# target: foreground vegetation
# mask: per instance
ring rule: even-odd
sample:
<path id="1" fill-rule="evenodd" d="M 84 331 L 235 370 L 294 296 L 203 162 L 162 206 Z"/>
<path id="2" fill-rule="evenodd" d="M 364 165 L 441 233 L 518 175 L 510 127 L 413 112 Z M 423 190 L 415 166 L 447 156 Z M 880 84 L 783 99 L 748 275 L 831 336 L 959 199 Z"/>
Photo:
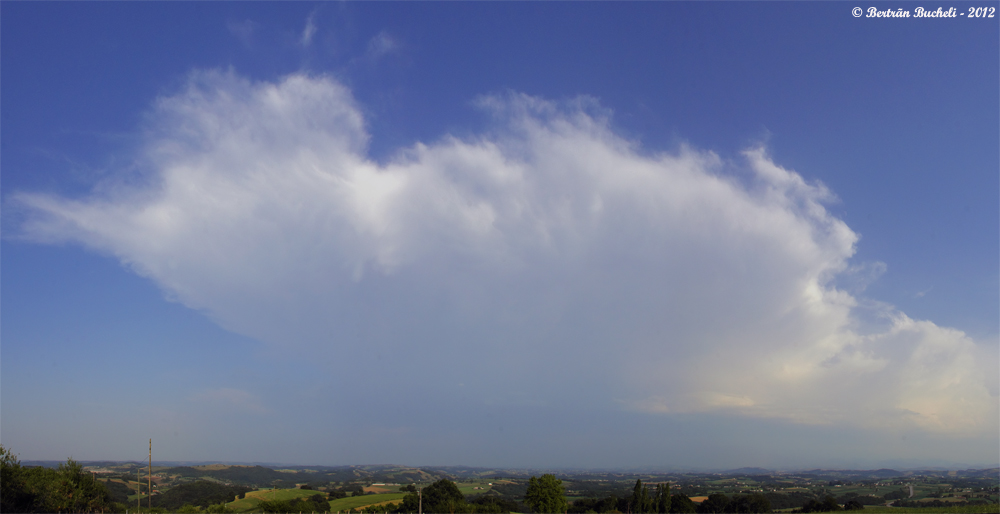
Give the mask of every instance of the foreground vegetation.
<path id="1" fill-rule="evenodd" d="M 9 450 L 0 447 L 2 459 L 2 512 L 236 512 L 275 512 L 404 513 L 422 511 L 429 514 L 532 512 L 596 513 L 739 512 L 825 512 L 849 510 L 871 513 L 1000 513 L 1000 470 L 898 472 L 894 470 L 775 472 L 753 468 L 717 473 L 586 472 L 534 473 L 530 471 L 464 468 L 416 468 L 399 466 L 292 467 L 283 469 L 241 465 L 153 466 L 151 478 L 146 463 L 51 463 L 20 463 Z"/>
<path id="2" fill-rule="evenodd" d="M 124 504 L 114 502 L 108 489 L 91 474 L 84 471 L 83 467 L 71 459 L 56 469 L 37 467 L 23 467 L 12 452 L 0 446 L 0 512 L 125 512 Z"/>

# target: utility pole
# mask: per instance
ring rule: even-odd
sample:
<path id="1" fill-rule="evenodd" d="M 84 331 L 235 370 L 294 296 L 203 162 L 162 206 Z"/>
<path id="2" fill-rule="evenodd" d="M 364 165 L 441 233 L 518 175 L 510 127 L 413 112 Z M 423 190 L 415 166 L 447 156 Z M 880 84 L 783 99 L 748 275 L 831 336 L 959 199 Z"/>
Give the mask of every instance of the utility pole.
<path id="1" fill-rule="evenodd" d="M 141 508 L 141 465 L 137 467 L 137 509 Z"/>
<path id="2" fill-rule="evenodd" d="M 149 480 L 148 487 L 148 507 L 151 509 L 152 486 L 151 481 L 151 438 L 149 441 L 149 455 L 148 482 Z"/>
<path id="3" fill-rule="evenodd" d="M 418 491 L 418 514 L 422 514 L 422 486 Z"/>

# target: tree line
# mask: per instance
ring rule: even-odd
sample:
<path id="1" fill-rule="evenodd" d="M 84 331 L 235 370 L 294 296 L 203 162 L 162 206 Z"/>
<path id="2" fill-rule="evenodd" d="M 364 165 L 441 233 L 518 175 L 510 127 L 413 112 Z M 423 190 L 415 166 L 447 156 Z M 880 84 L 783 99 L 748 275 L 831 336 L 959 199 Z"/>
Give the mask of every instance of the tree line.
<path id="1" fill-rule="evenodd" d="M 64 464 L 60 464 L 57 469 L 21 466 L 20 462 L 10 450 L 0 446 L 0 512 L 63 512 L 67 513 L 124 512 L 126 508 L 124 504 L 115 502 L 107 488 L 91 474 L 86 472 L 80 464 L 70 459 Z"/>
<path id="2" fill-rule="evenodd" d="M 566 512 L 573 513 L 593 512 L 598 514 L 615 512 L 629 514 L 676 513 L 768 513 L 773 511 L 770 502 L 763 494 L 752 493 L 743 495 L 737 494 L 730 497 L 721 493 L 710 494 L 704 502 L 696 503 L 683 493 L 670 493 L 669 483 L 656 484 L 652 490 L 638 478 L 630 496 L 620 497 L 613 494 L 601 499 L 595 498 L 575 500 Z"/>

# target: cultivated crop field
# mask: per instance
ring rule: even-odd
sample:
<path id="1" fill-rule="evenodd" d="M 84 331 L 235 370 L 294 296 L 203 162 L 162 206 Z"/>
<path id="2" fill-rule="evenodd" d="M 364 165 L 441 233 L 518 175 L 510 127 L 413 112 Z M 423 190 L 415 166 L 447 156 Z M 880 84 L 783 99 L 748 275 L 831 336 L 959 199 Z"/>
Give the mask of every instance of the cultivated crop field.
<path id="1" fill-rule="evenodd" d="M 327 495 L 321 491 L 299 489 L 295 489 L 268 489 L 248 492 L 245 498 L 227 503 L 227 507 L 239 511 L 247 511 L 264 500 L 292 500 L 298 498 L 305 498 L 317 494 Z"/>
<path id="2" fill-rule="evenodd" d="M 384 504 L 388 502 L 402 501 L 406 494 L 401 492 L 393 493 L 375 494 L 343 498 L 331 501 L 330 506 L 331 512 L 345 511 L 369 506 L 377 504 Z"/>
<path id="3" fill-rule="evenodd" d="M 867 506 L 864 510 L 865 513 L 919 514 L 940 513 L 967 514 L 975 514 L 1000 513 L 1000 505 L 995 504 L 989 505 L 981 505 L 965 506 L 946 508 L 933 508 L 935 509 L 921 508 L 885 507 L 877 506 Z"/>
<path id="4" fill-rule="evenodd" d="M 463 495 L 472 495 L 485 493 L 491 489 L 488 481 L 476 482 L 458 482 L 456 484 Z"/>

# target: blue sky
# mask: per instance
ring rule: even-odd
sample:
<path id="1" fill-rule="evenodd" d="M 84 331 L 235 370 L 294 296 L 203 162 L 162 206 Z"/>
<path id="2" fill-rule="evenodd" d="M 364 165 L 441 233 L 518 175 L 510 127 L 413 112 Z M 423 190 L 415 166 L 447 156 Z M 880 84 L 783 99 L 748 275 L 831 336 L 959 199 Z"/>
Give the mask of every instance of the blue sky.
<path id="1" fill-rule="evenodd" d="M 0 439 L 24 459 L 141 459 L 151 436 L 159 459 L 324 464 L 384 463 L 554 467 L 825 467 L 997 465 L 1000 283 L 1000 120 L 998 19 L 876 19 L 852 17 L 850 3 L 4 3 L 0 8 L 0 156 L 3 210 Z M 872 4 L 913 10 L 923 3 Z"/>

